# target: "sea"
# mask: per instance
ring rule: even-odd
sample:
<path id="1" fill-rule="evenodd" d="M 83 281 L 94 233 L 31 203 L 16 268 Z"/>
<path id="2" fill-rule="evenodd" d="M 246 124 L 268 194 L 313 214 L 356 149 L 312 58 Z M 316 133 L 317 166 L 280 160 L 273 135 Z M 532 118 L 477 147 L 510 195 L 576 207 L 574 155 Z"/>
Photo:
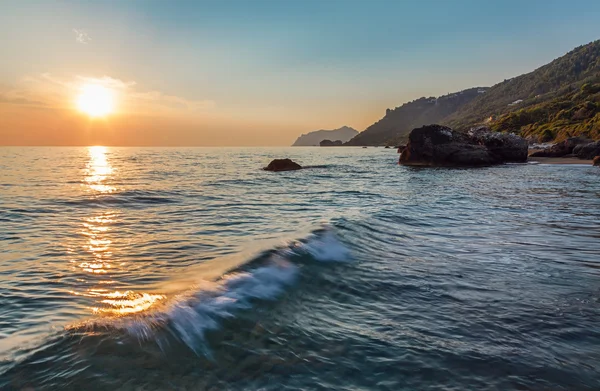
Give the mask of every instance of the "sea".
<path id="1" fill-rule="evenodd" d="M 380 148 L 128 148 L 94 147 L 0 147 L 0 390 L 596 390 L 600 389 L 600 168 L 587 165 L 517 164 L 465 169 L 398 166 L 397 150 Z M 307 169 L 274 173 L 261 170 L 271 159 L 289 157 Z"/>

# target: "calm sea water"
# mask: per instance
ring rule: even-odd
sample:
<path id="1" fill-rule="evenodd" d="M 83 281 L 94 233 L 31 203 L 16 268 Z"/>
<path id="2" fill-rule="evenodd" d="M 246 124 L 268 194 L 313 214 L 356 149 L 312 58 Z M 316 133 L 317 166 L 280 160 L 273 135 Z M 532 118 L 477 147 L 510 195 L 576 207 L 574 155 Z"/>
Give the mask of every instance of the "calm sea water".
<path id="1" fill-rule="evenodd" d="M 0 148 L 0 389 L 128 390 L 600 390 L 600 169 L 586 166 L 510 165 L 477 169 L 422 169 L 397 166 L 395 150 L 376 148 L 215 149 L 203 148 Z M 288 157 L 315 168 L 294 172 L 270 173 L 259 170 L 275 157 Z"/>

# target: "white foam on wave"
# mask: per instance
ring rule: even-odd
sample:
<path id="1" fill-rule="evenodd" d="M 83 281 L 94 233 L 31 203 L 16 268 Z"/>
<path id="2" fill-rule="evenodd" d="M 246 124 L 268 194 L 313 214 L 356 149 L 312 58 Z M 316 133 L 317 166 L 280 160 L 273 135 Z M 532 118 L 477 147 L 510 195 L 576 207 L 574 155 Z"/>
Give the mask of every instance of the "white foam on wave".
<path id="1" fill-rule="evenodd" d="M 241 310 L 251 308 L 253 300 L 276 300 L 286 288 L 294 284 L 300 268 L 291 261 L 296 257 L 308 254 L 316 260 L 327 262 L 342 262 L 350 260 L 350 251 L 337 237 L 331 228 L 327 228 L 308 237 L 306 241 L 292 243 L 288 242 L 273 253 L 261 265 L 246 271 L 221 274 L 221 278 L 213 279 L 212 265 L 208 273 L 203 269 L 205 279 L 198 285 L 184 293 L 173 296 L 168 302 L 142 314 L 110 321 L 110 326 L 122 329 L 141 340 L 155 341 L 160 347 L 168 340 L 166 335 L 171 335 L 185 344 L 197 354 L 211 357 L 205 338 L 206 332 L 220 327 L 223 320 L 234 317 Z M 227 262 L 219 261 L 217 270 L 225 270 L 239 269 L 243 263 L 237 258 Z"/>
<path id="2" fill-rule="evenodd" d="M 275 257 L 269 265 L 256 268 L 250 272 L 244 272 L 233 274 L 222 279 L 212 289 L 202 290 L 190 296 L 180 298 L 171 303 L 165 310 L 149 314 L 128 324 L 126 328 L 130 333 L 141 339 L 153 339 L 157 328 L 167 330 L 191 349 L 198 354 L 211 355 L 205 342 L 205 333 L 210 330 L 218 329 L 222 320 L 233 317 L 236 311 L 250 308 L 252 299 L 267 300 L 274 300 L 283 292 L 286 287 L 294 283 L 299 268 L 283 258 Z"/>
<path id="3" fill-rule="evenodd" d="M 309 253 L 314 259 L 321 261 L 334 261 L 341 262 L 350 260 L 350 251 L 336 236 L 332 230 L 327 229 L 320 235 L 315 235 L 312 237 L 305 243 L 300 246 L 301 249 Z"/>

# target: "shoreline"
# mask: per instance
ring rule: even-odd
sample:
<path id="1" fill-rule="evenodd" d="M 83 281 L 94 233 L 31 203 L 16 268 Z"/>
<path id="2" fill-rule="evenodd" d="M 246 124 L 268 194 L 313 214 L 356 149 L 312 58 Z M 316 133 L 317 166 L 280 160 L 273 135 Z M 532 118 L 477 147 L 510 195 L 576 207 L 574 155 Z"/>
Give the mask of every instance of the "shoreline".
<path id="1" fill-rule="evenodd" d="M 555 164 L 572 165 L 576 164 L 593 166 L 593 160 L 580 159 L 575 157 L 566 157 L 568 158 L 560 157 L 528 157 L 528 162 L 536 162 L 540 164 Z"/>

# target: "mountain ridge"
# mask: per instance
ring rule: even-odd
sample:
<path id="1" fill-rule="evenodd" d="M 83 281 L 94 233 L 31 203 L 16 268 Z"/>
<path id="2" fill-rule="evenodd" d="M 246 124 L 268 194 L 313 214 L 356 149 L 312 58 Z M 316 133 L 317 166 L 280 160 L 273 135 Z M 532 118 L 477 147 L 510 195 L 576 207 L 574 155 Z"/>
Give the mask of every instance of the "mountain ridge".
<path id="1" fill-rule="evenodd" d="M 440 121 L 447 116 L 463 105 L 468 103 L 479 95 L 486 93 L 487 87 L 474 87 L 468 89 L 452 93 L 438 97 L 423 97 L 404 104 L 393 109 L 387 109 L 384 117 L 367 128 L 345 144 L 351 146 L 367 145 L 371 146 L 389 144 L 397 144 L 405 141 L 412 129 Z"/>

